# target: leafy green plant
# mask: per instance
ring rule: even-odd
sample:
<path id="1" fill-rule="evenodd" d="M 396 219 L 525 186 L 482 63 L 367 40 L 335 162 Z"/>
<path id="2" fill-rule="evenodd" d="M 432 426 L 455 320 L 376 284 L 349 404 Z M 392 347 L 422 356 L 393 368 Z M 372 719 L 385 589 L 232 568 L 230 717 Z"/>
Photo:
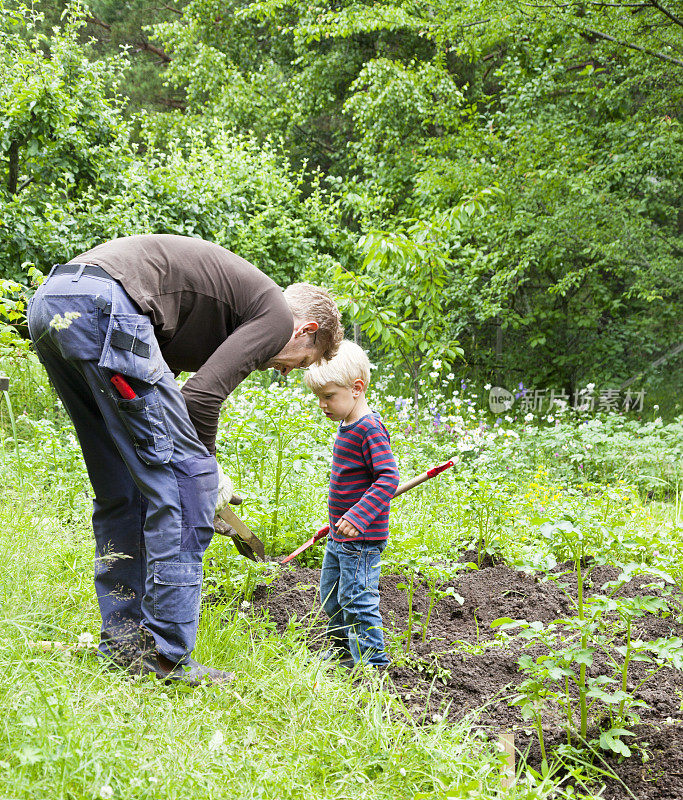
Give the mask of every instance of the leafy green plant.
<path id="1" fill-rule="evenodd" d="M 615 595 L 636 573 L 645 571 L 644 565 L 631 564 L 626 566 L 617 580 L 606 584 L 609 594 L 593 596 L 584 602 L 578 616 L 554 621 L 550 624 L 505 618 L 494 621 L 491 625 L 502 632 L 520 628 L 520 637 L 531 647 L 542 646 L 546 652 L 536 657 L 524 653 L 517 662 L 520 670 L 529 676 L 520 685 L 511 703 L 519 706 L 523 717 L 533 721 L 544 754 L 542 715 L 554 704 L 562 708 L 568 747 L 577 742 L 579 747 L 587 741 L 589 714 L 604 728 L 595 741 L 600 747 L 630 757 L 631 751 L 622 738 L 632 735 L 627 727 L 638 720 L 636 709 L 646 704 L 635 696 L 639 689 L 665 667 L 683 668 L 683 641 L 678 637 L 663 637 L 651 642 L 632 638 L 633 622 L 646 614 L 669 615 L 671 610 L 669 594 L 660 583 L 657 588 L 664 594 L 620 597 Z M 597 652 L 605 656 L 611 670 L 588 676 L 587 671 L 594 663 Z M 643 676 L 634 686 L 630 686 L 630 669 L 635 662 L 648 665 Z M 660 573 L 662 579 L 672 584 L 670 576 Z M 576 706 L 579 720 L 575 721 Z"/>
<path id="2" fill-rule="evenodd" d="M 438 655 L 433 653 L 426 657 L 419 656 L 412 653 L 404 653 L 393 659 L 392 664 L 397 667 L 405 666 L 418 673 L 430 679 L 441 681 L 445 686 L 451 677 L 451 671 L 441 665 Z"/>
<path id="3" fill-rule="evenodd" d="M 505 527 L 507 516 L 507 504 L 498 487 L 484 476 L 476 476 L 468 487 L 466 499 L 461 502 L 460 507 L 463 523 L 467 526 L 472 543 L 477 553 L 477 567 L 481 567 L 486 555 L 493 556 L 499 553 L 501 549 L 501 538 Z"/>
<path id="4" fill-rule="evenodd" d="M 452 563 L 427 563 L 422 566 L 421 573 L 427 591 L 428 601 L 428 609 L 422 627 L 422 642 L 426 640 L 427 631 L 433 610 L 439 601 L 447 597 L 453 597 L 461 606 L 464 602 L 464 598 L 457 593 L 454 587 L 441 588 L 442 584 L 452 580 L 461 571 L 466 568 L 473 568 L 477 565 L 470 563 L 464 564 Z"/>
<path id="5" fill-rule="evenodd" d="M 453 364 L 463 353 L 462 348 L 449 335 L 444 303 L 444 291 L 449 279 L 448 236 L 456 233 L 471 216 L 484 213 L 486 204 L 500 194 L 495 189 L 485 189 L 475 197 L 468 197 L 447 212 L 437 213 L 428 221 L 411 220 L 395 231 L 370 230 L 358 243 L 364 255 L 362 270 L 357 274 L 339 267 L 335 273 L 335 279 L 350 313 L 372 340 L 376 340 L 396 353 L 412 384 L 415 428 L 419 430 L 420 384 L 435 363 Z"/>

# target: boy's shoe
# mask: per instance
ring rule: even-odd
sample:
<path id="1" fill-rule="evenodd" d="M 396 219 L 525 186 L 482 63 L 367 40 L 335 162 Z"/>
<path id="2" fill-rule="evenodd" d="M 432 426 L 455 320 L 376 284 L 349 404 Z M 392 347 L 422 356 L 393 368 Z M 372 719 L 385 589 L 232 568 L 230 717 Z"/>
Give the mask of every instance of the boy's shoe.
<path id="1" fill-rule="evenodd" d="M 340 648 L 332 647 L 319 653 L 317 658 L 321 661 L 330 663 L 335 662 L 340 666 L 349 670 L 354 668 L 355 664 L 350 652 Z"/>

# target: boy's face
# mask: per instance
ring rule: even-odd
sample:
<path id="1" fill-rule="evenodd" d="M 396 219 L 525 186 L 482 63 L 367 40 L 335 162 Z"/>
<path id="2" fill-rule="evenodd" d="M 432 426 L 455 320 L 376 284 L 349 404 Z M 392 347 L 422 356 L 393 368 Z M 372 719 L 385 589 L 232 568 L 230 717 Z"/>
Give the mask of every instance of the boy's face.
<path id="1" fill-rule="evenodd" d="M 354 408 L 358 400 L 360 393 L 356 385 L 352 387 L 341 386 L 333 382 L 329 382 L 316 392 L 321 410 L 330 419 L 334 421 L 341 421 L 347 418 Z"/>

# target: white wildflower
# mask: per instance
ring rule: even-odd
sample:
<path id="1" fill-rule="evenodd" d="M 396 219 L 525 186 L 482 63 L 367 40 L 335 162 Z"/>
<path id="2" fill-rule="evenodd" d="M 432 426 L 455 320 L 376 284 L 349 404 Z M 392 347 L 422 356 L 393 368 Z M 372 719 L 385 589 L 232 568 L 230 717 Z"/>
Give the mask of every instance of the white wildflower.
<path id="1" fill-rule="evenodd" d="M 114 792 L 112 787 L 108 784 L 105 784 L 100 788 L 99 797 L 104 800 L 108 800 L 113 797 Z"/>
<path id="2" fill-rule="evenodd" d="M 221 730 L 217 729 L 212 736 L 209 741 L 208 746 L 209 751 L 212 752 L 216 750 L 222 746 L 225 740 L 223 732 Z"/>
<path id="3" fill-rule="evenodd" d="M 50 327 L 56 330 L 63 330 L 69 327 L 73 321 L 81 316 L 80 312 L 66 312 L 64 316 L 56 314 L 49 323 Z"/>
<path id="4" fill-rule="evenodd" d="M 488 384 L 485 384 L 484 389 L 485 391 L 489 391 L 492 387 L 490 383 L 486 383 Z"/>
<path id="5" fill-rule="evenodd" d="M 441 360 L 437 359 L 435 359 L 432 364 L 434 370 L 438 370 L 441 369 L 442 364 Z"/>
<path id="6" fill-rule="evenodd" d="M 531 422 L 534 418 L 534 417 L 533 413 L 530 412 L 525 415 L 524 420 L 526 422 Z"/>

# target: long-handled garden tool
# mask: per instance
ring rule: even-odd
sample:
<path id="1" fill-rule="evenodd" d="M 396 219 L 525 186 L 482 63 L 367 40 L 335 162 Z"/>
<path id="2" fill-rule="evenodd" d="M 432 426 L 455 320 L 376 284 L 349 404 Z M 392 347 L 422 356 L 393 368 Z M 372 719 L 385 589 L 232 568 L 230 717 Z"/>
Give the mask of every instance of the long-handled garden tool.
<path id="1" fill-rule="evenodd" d="M 434 467 L 398 486 L 393 496 L 395 498 L 441 473 L 454 465 L 454 460 L 450 460 L 435 467 Z M 311 538 L 289 555 L 284 558 L 280 563 L 285 564 L 287 563 L 310 547 L 329 533 L 329 525 L 325 525 L 318 530 Z"/>
<path id="2" fill-rule="evenodd" d="M 216 516 L 214 520 L 214 528 L 217 533 L 230 537 L 239 553 L 253 561 L 265 561 L 265 545 L 254 533 L 229 507 L 225 507 Z"/>

